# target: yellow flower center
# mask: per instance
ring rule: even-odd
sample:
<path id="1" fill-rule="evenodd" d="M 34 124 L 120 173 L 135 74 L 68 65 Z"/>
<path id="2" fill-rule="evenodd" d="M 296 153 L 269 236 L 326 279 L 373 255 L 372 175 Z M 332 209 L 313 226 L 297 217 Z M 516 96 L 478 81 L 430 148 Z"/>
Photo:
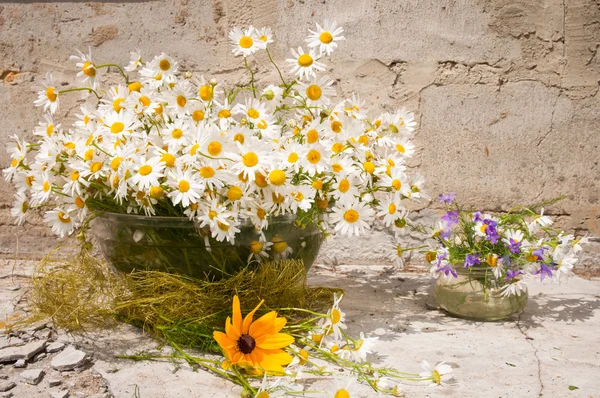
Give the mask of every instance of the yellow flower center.
<path id="1" fill-rule="evenodd" d="M 210 101 L 213 97 L 213 87 L 209 85 L 204 85 L 200 87 L 199 91 L 199 95 L 202 100 L 206 101 Z"/>
<path id="2" fill-rule="evenodd" d="M 71 181 L 75 181 L 79 179 L 80 174 L 77 170 L 73 170 L 71 174 Z"/>
<path id="3" fill-rule="evenodd" d="M 178 185 L 179 190 L 184 193 L 190 190 L 190 184 L 189 182 L 185 180 L 181 180 Z"/>
<path id="4" fill-rule="evenodd" d="M 262 174 L 258 172 L 256 172 L 255 175 L 255 181 L 256 185 L 262 188 L 264 188 L 268 186 L 268 182 L 265 176 Z"/>
<path id="5" fill-rule="evenodd" d="M 339 184 L 339 188 L 338 188 L 340 192 L 345 193 L 350 189 L 350 184 L 348 180 L 346 179 L 342 179 Z"/>
<path id="6" fill-rule="evenodd" d="M 122 102 L 124 102 L 124 98 L 118 98 L 113 101 L 113 110 L 116 112 L 120 112 L 123 108 L 121 105 Z"/>
<path id="7" fill-rule="evenodd" d="M 103 165 L 102 162 L 93 162 L 90 166 L 90 171 L 91 169 L 92 173 L 96 173 L 96 172 L 100 171 Z"/>
<path id="8" fill-rule="evenodd" d="M 48 100 L 52 102 L 56 101 L 57 97 L 57 94 L 55 93 L 55 89 L 51 87 L 47 87 L 49 88 L 46 88 L 45 94 Z"/>
<path id="9" fill-rule="evenodd" d="M 320 34 L 319 39 L 322 43 L 327 44 L 331 43 L 333 41 L 333 37 L 331 33 L 326 31 L 325 31 Z"/>
<path id="10" fill-rule="evenodd" d="M 219 222 L 217 222 L 218 228 L 225 232 L 227 232 L 230 228 L 230 226 L 226 224 Z"/>
<path id="11" fill-rule="evenodd" d="M 133 91 L 140 92 L 143 87 L 142 83 L 137 81 L 135 82 L 129 83 L 128 88 L 131 93 Z"/>
<path id="12" fill-rule="evenodd" d="M 171 134 L 173 138 L 178 139 L 182 138 L 183 134 L 183 131 L 181 129 L 177 128 L 173 130 Z"/>
<path id="13" fill-rule="evenodd" d="M 395 214 L 397 210 L 396 204 L 392 203 L 388 206 L 388 210 L 389 214 Z"/>
<path id="14" fill-rule="evenodd" d="M 312 187 L 317 190 L 321 190 L 323 187 L 323 181 L 321 180 L 316 180 L 312 182 Z"/>
<path id="15" fill-rule="evenodd" d="M 85 207 L 85 203 L 81 196 L 77 196 L 75 199 L 75 203 L 78 208 L 83 208 Z"/>
<path id="16" fill-rule="evenodd" d="M 319 100 L 322 94 L 322 92 L 321 88 L 317 85 L 309 85 L 306 90 L 306 94 L 308 98 L 314 101 L 315 101 Z"/>
<path id="17" fill-rule="evenodd" d="M 88 161 L 93 159 L 95 152 L 93 148 L 89 149 L 84 153 L 84 160 Z"/>
<path id="18" fill-rule="evenodd" d="M 368 146 L 369 142 L 369 140 L 368 136 L 364 135 L 363 135 L 359 137 L 358 142 L 365 146 Z"/>
<path id="19" fill-rule="evenodd" d="M 338 143 L 333 144 L 332 148 L 332 152 L 335 153 L 339 153 L 344 150 L 344 145 L 342 143 L 336 142 Z"/>
<path id="20" fill-rule="evenodd" d="M 247 167 L 254 167 L 258 162 L 258 156 L 253 152 L 249 152 L 245 154 L 244 154 L 242 158 L 242 160 L 243 164 Z"/>
<path id="21" fill-rule="evenodd" d="M 315 343 L 320 344 L 321 340 L 322 342 L 323 335 L 321 334 L 313 334 L 311 337 L 311 338 Z"/>
<path id="22" fill-rule="evenodd" d="M 216 211 L 212 210 L 210 210 L 208 214 L 209 218 L 212 219 L 216 218 L 218 215 L 218 213 Z"/>
<path id="23" fill-rule="evenodd" d="M 432 373 L 432 381 L 436 384 L 440 385 L 441 383 L 441 375 L 438 370 L 433 370 Z"/>
<path id="24" fill-rule="evenodd" d="M 240 187 L 236 186 L 233 186 L 228 189 L 227 196 L 230 201 L 236 201 L 242 198 L 243 194 L 243 193 Z"/>
<path id="25" fill-rule="evenodd" d="M 321 155 L 319 151 L 312 149 L 314 150 L 310 150 L 307 155 L 307 160 L 312 164 L 316 164 L 320 161 L 321 157 Z"/>
<path id="26" fill-rule="evenodd" d="M 163 197 L 164 191 L 162 187 L 160 186 L 151 186 L 150 189 L 150 196 L 156 199 L 159 199 Z"/>
<path id="27" fill-rule="evenodd" d="M 260 116 L 260 112 L 253 108 L 250 108 L 247 112 L 248 117 L 255 119 L 256 119 Z"/>
<path id="28" fill-rule="evenodd" d="M 394 179 L 391 184 L 394 189 L 396 190 L 400 190 L 402 185 L 401 181 L 397 179 Z"/>
<path id="29" fill-rule="evenodd" d="M 11 163 L 11 167 L 15 168 L 19 163 L 20 162 L 16 159 L 13 159 Z"/>
<path id="30" fill-rule="evenodd" d="M 209 143 L 208 147 L 208 151 L 211 156 L 216 156 L 220 154 L 222 150 L 222 144 L 216 141 L 213 141 Z"/>
<path id="31" fill-rule="evenodd" d="M 61 222 L 66 224 L 70 223 L 70 217 L 68 214 L 61 211 L 59 211 L 58 214 L 58 218 Z"/>
<path id="32" fill-rule="evenodd" d="M 253 46 L 253 39 L 249 36 L 242 36 L 239 41 L 239 44 L 241 48 L 247 49 Z"/>
<path id="33" fill-rule="evenodd" d="M 270 172 L 269 178 L 272 184 L 279 186 L 284 184 L 287 178 L 285 172 L 281 170 L 277 169 Z"/>
<path id="34" fill-rule="evenodd" d="M 336 120 L 337 121 L 333 121 L 330 126 L 332 131 L 336 133 L 340 133 L 342 130 L 343 125 L 342 124 L 341 122 Z"/>
<path id="35" fill-rule="evenodd" d="M 199 174 L 204 178 L 211 178 L 215 175 L 215 171 L 212 167 L 208 166 L 201 168 Z"/>
<path id="36" fill-rule="evenodd" d="M 87 61 L 87 63 L 86 61 L 82 67 L 82 70 L 85 75 L 89 77 L 94 77 L 96 74 L 96 70 L 91 62 Z"/>
<path id="37" fill-rule="evenodd" d="M 47 181 L 45 181 L 43 185 L 43 190 L 44 192 L 48 192 L 50 190 L 51 186 L 49 182 Z"/>
<path id="38" fill-rule="evenodd" d="M 297 202 L 301 202 L 304 198 L 304 195 L 300 192 L 296 192 L 292 194 L 294 198 Z"/>
<path id="39" fill-rule="evenodd" d="M 398 133 L 399 131 L 399 130 L 395 124 L 391 124 L 390 123 L 389 128 L 392 133 Z"/>
<path id="40" fill-rule="evenodd" d="M 486 259 L 486 260 L 490 267 L 496 267 L 498 264 L 498 257 L 495 256 L 491 254 L 489 254 Z"/>
<path id="41" fill-rule="evenodd" d="M 332 168 L 334 172 L 338 173 L 342 171 L 343 170 L 343 166 L 342 165 L 338 163 L 334 163 L 333 165 L 332 163 Z"/>
<path id="42" fill-rule="evenodd" d="M 194 144 L 191 148 L 189 153 L 193 156 L 197 154 L 196 153 L 199 148 L 199 144 Z"/>
<path id="43" fill-rule="evenodd" d="M 308 54 L 302 54 L 298 59 L 298 65 L 302 67 L 308 67 L 312 65 L 313 63 L 313 58 Z"/>
<path id="44" fill-rule="evenodd" d="M 46 129 L 46 133 L 49 138 L 53 133 L 54 131 L 54 126 L 53 124 L 49 124 Z"/>
<path id="45" fill-rule="evenodd" d="M 159 68 L 163 71 L 168 71 L 171 67 L 171 66 L 170 62 L 166 59 L 161 59 L 159 63 Z"/>
<path id="46" fill-rule="evenodd" d="M 26 184 L 30 187 L 32 186 L 32 184 L 35 179 L 33 176 L 27 176 L 25 182 L 26 180 Z"/>
<path id="47" fill-rule="evenodd" d="M 122 157 L 115 157 L 111 162 L 111 168 L 113 171 L 117 171 L 123 159 Z"/>
<path id="48" fill-rule="evenodd" d="M 123 131 L 125 126 L 124 123 L 120 122 L 116 122 L 112 124 L 110 128 L 111 133 L 115 134 L 119 133 Z"/>
<path id="49" fill-rule="evenodd" d="M 375 166 L 373 162 L 368 161 L 363 164 L 363 166 L 364 168 L 367 173 L 372 174 L 375 170 Z"/>
<path id="50" fill-rule="evenodd" d="M 277 236 L 272 239 L 273 244 L 272 246 L 272 250 L 276 253 L 282 253 L 287 247 L 287 243 L 282 239 L 284 238 L 278 237 Z"/>
<path id="51" fill-rule="evenodd" d="M 397 151 L 401 153 L 405 153 L 405 147 L 403 145 L 399 144 L 397 144 L 396 147 Z"/>
<path id="52" fill-rule="evenodd" d="M 245 138 L 243 134 L 239 133 L 234 136 L 234 141 L 236 141 L 242 144 L 245 142 Z"/>
<path id="53" fill-rule="evenodd" d="M 231 116 L 231 112 L 227 109 L 223 109 L 218 113 L 218 117 L 221 118 L 229 118 Z"/>
<path id="54" fill-rule="evenodd" d="M 176 98 L 176 101 L 179 107 L 185 107 L 186 103 L 187 105 L 187 100 L 184 96 L 180 95 Z"/>
<path id="55" fill-rule="evenodd" d="M 298 160 L 298 154 L 295 152 L 294 152 L 290 154 L 287 159 L 288 163 L 296 163 Z"/>
<path id="56" fill-rule="evenodd" d="M 154 108 L 153 108 L 156 113 L 160 115 L 163 113 L 163 106 L 160 104 L 159 104 Z"/>
<path id="57" fill-rule="evenodd" d="M 332 324 L 337 324 L 341 319 L 341 314 L 339 310 L 334 308 L 331 313 L 330 316 L 330 318 L 332 322 Z"/>
<path id="58" fill-rule="evenodd" d="M 149 165 L 144 165 L 139 168 L 139 174 L 143 176 L 149 175 L 152 171 L 152 167 Z"/>
<path id="59" fill-rule="evenodd" d="M 205 115 L 205 113 L 201 110 L 195 110 L 192 114 L 192 119 L 196 122 L 202 121 L 204 119 Z"/>
<path id="60" fill-rule="evenodd" d="M 267 128 L 268 126 L 267 122 L 264 120 L 262 120 L 256 125 L 259 129 L 263 130 Z"/>
<path id="61" fill-rule="evenodd" d="M 345 211 L 343 218 L 349 223 L 354 223 L 358 221 L 359 217 L 359 216 L 358 212 L 352 209 Z"/>
<path id="62" fill-rule="evenodd" d="M 263 243 L 262 243 L 258 241 L 252 241 L 250 244 L 250 251 L 255 254 L 260 253 L 263 247 Z"/>
<path id="63" fill-rule="evenodd" d="M 344 389 L 340 389 L 335 393 L 334 398 L 350 398 L 350 395 L 348 391 Z"/>
<path id="64" fill-rule="evenodd" d="M 257 211 L 257 215 L 259 219 L 263 220 L 264 219 L 266 215 L 266 211 L 264 209 L 260 208 Z"/>
<path id="65" fill-rule="evenodd" d="M 314 143 L 318 140 L 319 136 L 318 135 L 318 131 L 314 129 L 313 129 L 308 132 L 307 133 L 307 141 L 309 144 L 313 144 Z"/>
<path id="66" fill-rule="evenodd" d="M 173 154 L 169 153 L 164 153 L 161 157 L 161 161 L 165 162 L 166 166 L 170 168 L 174 167 L 176 158 L 175 157 Z"/>

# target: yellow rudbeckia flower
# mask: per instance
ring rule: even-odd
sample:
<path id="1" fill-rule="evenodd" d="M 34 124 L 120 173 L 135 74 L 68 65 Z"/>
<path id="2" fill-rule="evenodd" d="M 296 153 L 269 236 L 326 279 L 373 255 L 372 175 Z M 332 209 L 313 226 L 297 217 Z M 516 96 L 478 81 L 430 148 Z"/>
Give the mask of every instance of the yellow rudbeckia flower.
<path id="1" fill-rule="evenodd" d="M 271 311 L 253 322 L 253 317 L 264 301 L 262 301 L 242 320 L 239 298 L 235 295 L 233 299 L 232 313 L 233 321 L 228 316 L 225 326 L 225 333 L 217 331 L 213 333 L 214 338 L 221 347 L 226 360 L 224 367 L 235 365 L 254 368 L 259 371 L 266 371 L 270 373 L 284 373 L 283 367 L 292 361 L 292 356 L 281 349 L 294 343 L 294 337 L 284 333 L 279 333 L 288 321 L 282 317 L 277 317 L 277 312 Z"/>

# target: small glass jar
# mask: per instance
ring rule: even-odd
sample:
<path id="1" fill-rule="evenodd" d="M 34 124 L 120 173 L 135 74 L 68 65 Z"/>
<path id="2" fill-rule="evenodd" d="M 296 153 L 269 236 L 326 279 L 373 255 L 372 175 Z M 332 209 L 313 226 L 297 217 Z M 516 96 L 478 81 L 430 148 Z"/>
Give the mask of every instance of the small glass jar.
<path id="1" fill-rule="evenodd" d="M 504 296 L 501 291 L 502 286 L 498 285 L 491 269 L 480 269 L 474 268 L 466 269 L 460 264 L 456 264 L 454 268 L 459 277 L 455 278 L 450 275 L 437 277 L 434 287 L 434 294 L 439 306 L 453 316 L 478 321 L 494 321 L 506 319 L 512 315 L 523 310 L 528 300 L 528 292 L 523 292 L 519 295 Z"/>
<path id="2" fill-rule="evenodd" d="M 201 228 L 195 222 L 183 217 L 162 217 L 112 213 L 106 212 L 94 219 L 93 230 L 97 242 L 105 258 L 117 271 L 128 273 L 135 269 L 160 271 L 187 275 L 195 278 L 212 280 L 231 275 L 248 266 L 257 266 L 261 263 L 255 259 L 264 253 L 269 256 L 263 260 L 290 259 L 302 260 L 307 271 L 312 265 L 316 258 L 323 240 L 323 234 L 316 223 L 310 223 L 303 227 L 298 225 L 295 216 L 290 215 L 272 218 L 267 229 L 263 231 L 268 243 L 263 246 L 258 233 L 249 221 L 238 226 L 240 230 L 236 235 L 234 244 L 224 241 L 220 242 L 212 238 L 208 227 Z"/>

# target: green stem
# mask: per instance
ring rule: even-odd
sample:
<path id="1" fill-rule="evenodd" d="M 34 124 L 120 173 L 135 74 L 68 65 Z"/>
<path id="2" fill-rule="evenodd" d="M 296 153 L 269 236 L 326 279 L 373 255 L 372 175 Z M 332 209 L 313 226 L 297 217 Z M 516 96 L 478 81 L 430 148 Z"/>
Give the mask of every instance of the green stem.
<path id="1" fill-rule="evenodd" d="M 244 64 L 247 70 L 250 72 L 251 76 L 251 86 L 254 98 L 256 98 L 256 94 L 254 82 L 254 73 L 252 69 L 249 66 L 247 62 L 247 58 L 245 56 L 244 58 Z"/>
<path id="2" fill-rule="evenodd" d="M 80 88 L 74 88 L 70 89 L 62 90 L 59 91 L 58 94 L 62 94 L 71 92 L 80 91 L 86 91 L 94 93 L 98 100 L 102 99 L 101 98 L 96 91 L 90 88 L 82 87 Z"/>
<path id="3" fill-rule="evenodd" d="M 120 66 L 115 64 L 104 64 L 100 65 L 94 66 L 97 70 L 98 69 L 106 67 L 116 67 L 124 78 L 126 82 L 126 84 L 129 84 L 129 80 L 128 77 Z"/>
<path id="4" fill-rule="evenodd" d="M 277 71 L 283 84 L 286 88 L 287 90 L 288 85 L 285 81 L 281 72 L 277 65 L 274 61 L 270 53 L 268 48 L 266 48 L 266 52 L 271 63 L 273 64 Z"/>

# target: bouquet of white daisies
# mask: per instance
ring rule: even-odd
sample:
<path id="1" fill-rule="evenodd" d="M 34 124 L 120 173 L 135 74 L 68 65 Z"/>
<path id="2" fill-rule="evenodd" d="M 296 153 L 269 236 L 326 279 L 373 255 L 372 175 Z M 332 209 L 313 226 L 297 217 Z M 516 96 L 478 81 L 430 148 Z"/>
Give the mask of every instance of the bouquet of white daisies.
<path id="1" fill-rule="evenodd" d="M 177 61 L 165 53 L 147 60 L 135 51 L 128 66 L 96 63 L 91 53 L 74 55 L 81 87 L 60 90 L 49 72 L 42 81 L 35 104 L 45 111 L 31 141 L 14 136 L 8 148 L 12 163 L 4 171 L 5 178 L 14 184 L 16 191 L 12 214 L 21 225 L 32 209 L 44 208 L 46 221 L 55 233 L 63 237 L 86 225 L 91 217 L 102 212 L 187 217 L 210 229 L 213 239 L 233 242 L 241 224 L 250 221 L 258 232 L 265 229 L 272 217 L 291 214 L 302 220 L 328 219 L 335 232 L 350 236 L 363 234 L 378 217 L 390 228 L 403 228 L 406 224 L 407 209 L 404 201 L 422 199 L 423 177 L 407 175 L 405 163 L 416 152 L 411 140 L 416 124 L 412 113 L 401 110 L 391 113 L 371 113 L 357 94 L 341 99 L 336 98 L 335 82 L 325 72 L 327 59 L 344 39 L 342 28 L 328 21 L 311 31 L 304 46 L 291 49 L 287 75 L 274 62 L 269 49 L 274 39 L 269 28 L 235 28 L 229 33 L 234 55 L 241 57 L 252 78 L 249 85 L 226 88 L 217 80 L 205 80 L 181 69 Z M 62 97 L 75 91 L 85 95 L 76 120 L 58 121 L 56 117 Z M 247 61 L 255 56 L 255 63 L 270 63 L 278 72 L 280 82 L 258 89 L 253 69 Z M 105 70 L 119 71 L 123 83 L 107 87 L 101 84 Z"/>

